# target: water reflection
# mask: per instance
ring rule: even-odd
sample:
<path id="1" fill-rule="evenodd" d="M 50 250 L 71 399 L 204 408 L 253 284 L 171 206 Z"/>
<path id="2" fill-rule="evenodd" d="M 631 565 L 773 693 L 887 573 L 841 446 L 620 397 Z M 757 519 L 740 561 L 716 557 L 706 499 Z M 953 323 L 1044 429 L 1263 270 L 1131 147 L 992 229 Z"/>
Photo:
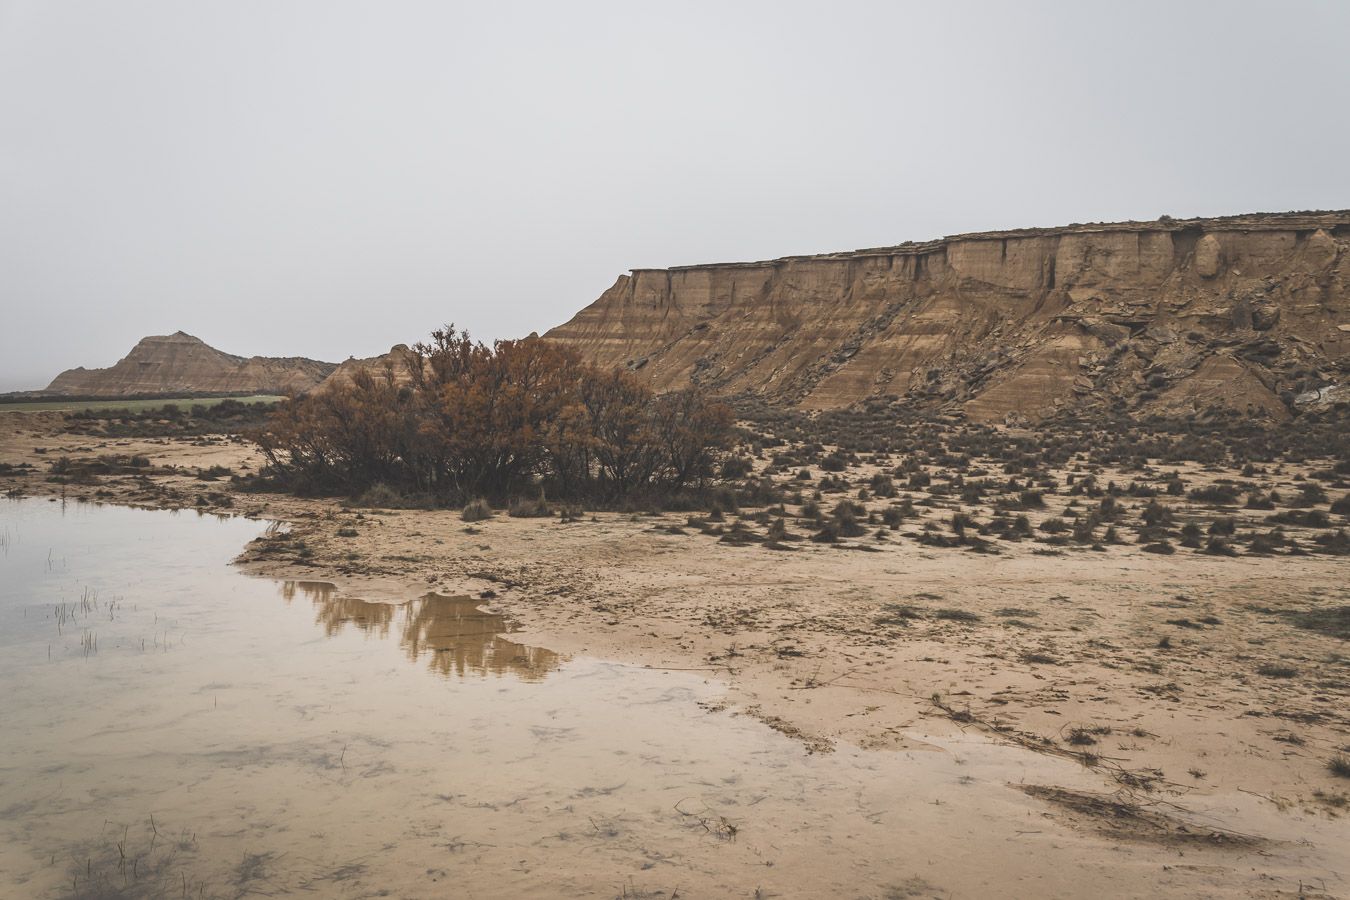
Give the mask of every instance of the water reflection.
<path id="1" fill-rule="evenodd" d="M 357 598 L 338 596 L 334 586 L 326 582 L 308 581 L 284 581 L 281 587 L 282 596 L 289 602 L 299 593 L 312 601 L 316 610 L 316 623 L 322 626 L 327 637 L 333 637 L 340 633 L 346 624 L 351 624 L 362 631 L 375 634 L 380 637 L 387 637 L 397 607 L 391 604 L 370 602 Z"/>
<path id="2" fill-rule="evenodd" d="M 363 632 L 385 638 L 397 627 L 400 643 L 412 662 L 426 656 L 430 669 L 444 676 L 493 675 L 513 674 L 525 681 L 539 681 L 560 665 L 558 655 L 548 650 L 518 644 L 502 636 L 511 629 L 502 615 L 483 611 L 478 602 L 467 596 L 448 596 L 431 593 L 402 605 L 372 602 L 340 595 L 331 583 L 312 581 L 283 581 L 280 591 L 288 603 L 299 594 L 310 600 L 316 609 L 316 621 L 330 638 L 338 634 L 349 624 Z"/>

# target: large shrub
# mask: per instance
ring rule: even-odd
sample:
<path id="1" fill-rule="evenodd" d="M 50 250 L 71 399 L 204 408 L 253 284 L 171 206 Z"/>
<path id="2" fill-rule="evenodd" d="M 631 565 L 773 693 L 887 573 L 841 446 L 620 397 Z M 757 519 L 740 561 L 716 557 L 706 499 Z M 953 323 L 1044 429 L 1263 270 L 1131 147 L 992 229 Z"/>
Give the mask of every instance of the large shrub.
<path id="1" fill-rule="evenodd" d="M 453 504 L 481 497 L 507 500 L 523 495 L 538 496 L 540 486 L 552 496 L 612 501 L 639 496 L 663 497 L 706 483 L 731 437 L 732 412 L 694 388 L 658 396 L 635 374 L 585 364 L 574 350 L 534 337 L 485 345 L 447 326 L 377 372 L 359 371 L 347 382 L 281 403 L 264 427 L 251 434 L 268 459 L 268 474 L 296 492 L 360 492 L 379 484 Z"/>

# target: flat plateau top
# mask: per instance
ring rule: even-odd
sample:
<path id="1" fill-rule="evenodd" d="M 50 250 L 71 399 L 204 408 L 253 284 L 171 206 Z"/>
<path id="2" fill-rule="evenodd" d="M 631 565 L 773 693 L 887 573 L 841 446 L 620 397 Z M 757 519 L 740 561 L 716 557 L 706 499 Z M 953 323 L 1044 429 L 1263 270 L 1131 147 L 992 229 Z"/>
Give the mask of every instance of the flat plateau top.
<path id="1" fill-rule="evenodd" d="M 920 255 L 934 251 L 954 242 L 962 242 L 1064 235 L 1121 232 L 1236 231 L 1271 231 L 1310 230 L 1350 225 L 1350 210 L 1256 213 L 1221 217 L 1178 219 L 1167 217 L 1149 221 L 1130 221 L 1106 223 L 1078 223 L 1056 227 L 965 233 L 922 242 L 906 242 L 898 245 L 819 254 L 793 255 L 768 260 L 687 265 L 664 268 L 634 268 L 630 272 L 674 272 L 695 270 L 773 267 L 793 262 L 819 260 L 824 261 L 898 255 Z"/>

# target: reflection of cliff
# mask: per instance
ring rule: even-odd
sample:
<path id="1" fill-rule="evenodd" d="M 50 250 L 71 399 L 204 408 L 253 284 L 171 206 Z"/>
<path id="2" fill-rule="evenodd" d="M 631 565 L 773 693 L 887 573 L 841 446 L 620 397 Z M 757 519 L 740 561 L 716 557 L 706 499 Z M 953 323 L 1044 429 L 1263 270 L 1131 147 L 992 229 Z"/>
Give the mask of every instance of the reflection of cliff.
<path id="1" fill-rule="evenodd" d="M 512 673 L 525 680 L 540 680 L 559 666 L 558 656 L 550 651 L 514 643 L 501 636 L 510 629 L 503 616 L 479 610 L 477 602 L 466 596 L 445 596 L 432 593 L 400 606 L 338 596 L 333 585 L 324 582 L 288 581 L 282 584 L 282 596 L 289 602 L 299 592 L 312 601 L 316 610 L 316 621 L 329 637 L 337 635 L 348 624 L 382 638 L 387 637 L 396 615 L 399 619 L 400 643 L 412 661 L 428 655 L 430 667 L 441 675 L 496 674 Z"/>

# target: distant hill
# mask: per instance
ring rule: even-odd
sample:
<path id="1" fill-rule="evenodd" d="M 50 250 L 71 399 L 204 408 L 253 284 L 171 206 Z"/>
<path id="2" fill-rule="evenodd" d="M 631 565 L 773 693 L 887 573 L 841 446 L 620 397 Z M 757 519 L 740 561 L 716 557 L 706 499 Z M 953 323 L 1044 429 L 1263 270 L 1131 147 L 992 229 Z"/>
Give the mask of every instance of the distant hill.
<path id="1" fill-rule="evenodd" d="M 1062 414 L 1116 413 L 1186 415 L 1218 406 L 1282 420 L 1298 407 L 1350 391 L 1350 211 L 1243 215 L 1222 218 L 1113 223 L 960 235 L 922 243 L 766 261 L 634 270 L 546 338 L 573 346 L 598 363 L 629 367 L 665 390 L 695 382 L 721 393 L 822 410 L 865 402 L 896 402 L 986 422 L 1038 420 Z"/>
<path id="2" fill-rule="evenodd" d="M 397 344 L 384 354 L 367 358 L 350 358 L 340 364 L 318 387 L 322 390 L 348 386 L 357 372 L 364 372 L 377 377 L 383 377 L 387 372 L 392 376 L 396 384 L 402 385 L 411 382 L 411 377 L 408 367 L 410 348 L 405 344 Z"/>
<path id="3" fill-rule="evenodd" d="M 337 364 L 296 357 L 240 357 L 217 350 L 195 337 L 180 331 L 168 336 L 151 336 L 141 339 L 127 356 L 111 367 L 98 369 L 77 368 L 61 372 L 43 393 L 87 397 L 119 397 L 181 393 L 199 393 L 278 394 L 307 391 L 318 385 L 337 368 Z"/>

